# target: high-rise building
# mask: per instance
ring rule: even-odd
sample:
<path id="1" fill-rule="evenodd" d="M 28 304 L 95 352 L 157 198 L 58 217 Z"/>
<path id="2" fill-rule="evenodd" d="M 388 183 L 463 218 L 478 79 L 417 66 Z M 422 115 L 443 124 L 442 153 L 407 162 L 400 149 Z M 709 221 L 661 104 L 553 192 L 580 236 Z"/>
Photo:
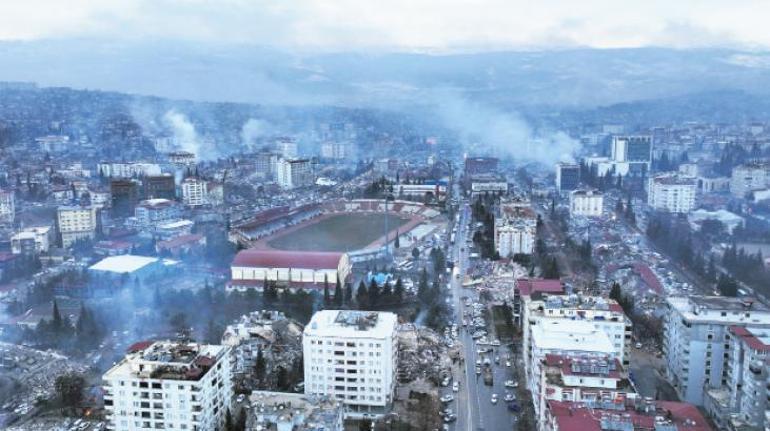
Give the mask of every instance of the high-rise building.
<path id="1" fill-rule="evenodd" d="M 613 136 L 611 147 L 611 159 L 616 162 L 642 163 L 646 164 L 648 169 L 652 160 L 652 137 L 648 135 L 627 135 L 625 136 Z"/>
<path id="2" fill-rule="evenodd" d="M 529 204 L 522 205 L 520 202 L 512 203 L 501 203 L 499 216 L 495 218 L 494 227 L 495 249 L 500 256 L 505 258 L 513 256 L 517 254 L 532 254 L 534 251 L 536 238 L 537 216 Z"/>
<path id="3" fill-rule="evenodd" d="M 328 141 L 321 144 L 321 149 L 320 154 L 322 159 L 339 160 L 344 160 L 352 157 L 353 145 L 350 141 Z"/>
<path id="4" fill-rule="evenodd" d="M 142 181 L 144 192 L 144 199 L 167 199 L 172 200 L 176 198 L 176 190 L 175 181 L 173 175 L 166 173 L 167 174 L 148 176 L 143 178 Z"/>
<path id="5" fill-rule="evenodd" d="M 15 197 L 13 191 L 4 190 L 0 190 L 0 223 L 13 223 L 15 216 Z"/>
<path id="6" fill-rule="evenodd" d="M 139 200 L 138 185 L 136 181 L 127 179 L 119 179 L 110 181 L 111 205 L 111 212 L 114 217 L 128 217 L 134 213 L 134 209 Z"/>
<path id="7" fill-rule="evenodd" d="M 698 187 L 697 180 L 694 178 L 681 176 L 674 174 L 661 174 L 649 179 L 648 186 L 648 204 L 655 209 L 676 213 L 687 213 L 695 209 Z"/>
<path id="8" fill-rule="evenodd" d="M 135 226 L 142 229 L 154 228 L 163 223 L 178 220 L 181 216 L 181 209 L 177 202 L 165 199 L 149 199 L 141 202 L 135 209 Z"/>
<path id="9" fill-rule="evenodd" d="M 53 229 L 49 226 L 41 226 L 37 227 L 28 227 L 17 233 L 11 237 L 11 249 L 13 254 L 35 255 L 48 252 L 50 247 L 51 237 Z"/>
<path id="10" fill-rule="evenodd" d="M 109 178 L 122 178 L 126 179 L 147 176 L 155 176 L 161 174 L 161 169 L 159 165 L 154 163 L 134 162 L 102 162 L 97 164 L 97 173 L 101 176 Z"/>
<path id="11" fill-rule="evenodd" d="M 328 395 L 344 403 L 347 408 L 346 417 L 373 417 L 386 413 L 393 400 L 396 378 L 398 349 L 397 342 L 397 317 L 394 313 L 345 310 L 324 310 L 315 313 L 304 330 L 303 339 L 304 372 L 305 394 L 310 395 Z"/>
<path id="12" fill-rule="evenodd" d="M 311 163 L 309 159 L 282 159 L 278 161 L 276 173 L 276 181 L 282 188 L 287 189 L 312 185 L 314 181 Z"/>
<path id="13" fill-rule="evenodd" d="M 556 183 L 557 191 L 559 192 L 576 190 L 580 184 L 580 165 L 572 163 L 560 163 L 556 165 Z"/>
<path id="14" fill-rule="evenodd" d="M 278 153 L 270 152 L 261 152 L 256 154 L 255 159 L 255 172 L 264 178 L 269 178 L 273 176 L 278 163 L 279 157 Z"/>
<path id="15" fill-rule="evenodd" d="M 57 226 L 61 239 L 62 247 L 67 248 L 76 242 L 82 240 L 92 240 L 96 237 L 97 223 L 97 209 L 92 206 L 60 206 L 57 210 Z"/>
<path id="16" fill-rule="evenodd" d="M 104 389 L 104 402 L 109 429 L 119 431 L 150 429 L 209 430 L 223 428 L 227 411 L 230 407 L 232 395 L 230 348 L 225 346 L 194 344 L 158 341 L 138 343 L 130 347 L 128 355 L 103 375 Z"/>
<path id="17" fill-rule="evenodd" d="M 183 180 L 181 184 L 182 194 L 182 199 L 184 204 L 192 207 L 206 205 L 207 189 L 207 182 L 197 177 L 188 177 Z"/>
<path id="18" fill-rule="evenodd" d="M 704 405 L 704 394 L 708 391 L 728 385 L 730 337 L 730 327 L 734 326 L 764 328 L 770 328 L 770 309 L 757 301 L 748 298 L 697 296 L 667 298 L 668 312 L 665 316 L 664 357 L 667 363 L 667 377 L 682 400 L 700 406 Z"/>

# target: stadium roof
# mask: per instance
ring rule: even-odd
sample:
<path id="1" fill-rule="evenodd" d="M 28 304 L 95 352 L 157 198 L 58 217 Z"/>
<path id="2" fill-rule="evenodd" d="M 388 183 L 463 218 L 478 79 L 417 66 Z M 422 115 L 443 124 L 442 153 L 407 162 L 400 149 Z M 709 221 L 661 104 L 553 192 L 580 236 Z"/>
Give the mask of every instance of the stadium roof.
<path id="1" fill-rule="evenodd" d="M 279 268 L 325 269 L 338 269 L 340 260 L 345 253 L 333 252 L 286 251 L 249 249 L 238 252 L 231 266 L 240 267 Z"/>

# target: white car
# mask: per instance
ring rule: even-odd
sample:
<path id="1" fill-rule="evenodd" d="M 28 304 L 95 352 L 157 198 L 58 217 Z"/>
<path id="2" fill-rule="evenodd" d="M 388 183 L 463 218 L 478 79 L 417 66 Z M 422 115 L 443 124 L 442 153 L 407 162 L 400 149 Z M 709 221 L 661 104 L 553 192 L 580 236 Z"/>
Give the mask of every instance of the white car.
<path id="1" fill-rule="evenodd" d="M 504 386 L 507 388 L 514 388 L 518 387 L 518 382 L 516 382 L 512 380 L 507 380 L 506 382 L 505 380 Z"/>
<path id="2" fill-rule="evenodd" d="M 498 401 L 498 395 L 495 393 L 493 393 L 490 400 L 492 404 L 496 404 Z"/>
<path id="3" fill-rule="evenodd" d="M 459 382 L 455 381 L 452 386 L 452 391 L 455 392 L 459 392 Z"/>

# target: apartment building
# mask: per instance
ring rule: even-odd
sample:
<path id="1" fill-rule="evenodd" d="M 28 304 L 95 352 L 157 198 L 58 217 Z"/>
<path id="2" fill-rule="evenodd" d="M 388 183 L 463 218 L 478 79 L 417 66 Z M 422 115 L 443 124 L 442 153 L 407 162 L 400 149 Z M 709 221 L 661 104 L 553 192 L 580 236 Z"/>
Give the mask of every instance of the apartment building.
<path id="1" fill-rule="evenodd" d="M 181 184 L 182 196 L 183 203 L 188 206 L 195 207 L 205 205 L 207 202 L 207 182 L 197 177 L 188 177 L 183 180 Z"/>
<path id="2" fill-rule="evenodd" d="M 161 175 L 161 169 L 159 165 L 154 163 L 134 162 L 102 162 L 97 164 L 97 171 L 100 176 L 111 178 L 127 178 L 125 179 L 147 176 L 156 176 Z"/>
<path id="3" fill-rule="evenodd" d="M 580 186 L 580 165 L 572 163 L 560 163 L 556 165 L 556 188 L 559 193 L 575 190 Z"/>
<path id="4" fill-rule="evenodd" d="M 676 213 L 687 213 L 695 209 L 697 200 L 698 184 L 695 178 L 686 177 L 673 174 L 662 174 L 649 179 L 648 188 L 648 204 L 655 209 Z"/>
<path id="5" fill-rule="evenodd" d="M 137 343 L 130 347 L 128 355 L 103 375 L 105 408 L 109 429 L 118 431 L 160 429 L 173 429 L 198 431 L 220 429 L 224 426 L 225 414 L 230 406 L 232 395 L 230 368 L 230 348 L 225 346 L 180 343 L 167 341 Z"/>
<path id="6" fill-rule="evenodd" d="M 740 198 L 744 198 L 750 193 L 759 190 L 767 189 L 770 184 L 770 162 L 762 161 L 764 162 L 754 162 L 734 167 L 732 171 L 730 182 L 730 191 L 733 196 Z"/>
<path id="7" fill-rule="evenodd" d="M 57 210 L 57 224 L 63 249 L 71 246 L 79 240 L 91 240 L 95 238 L 97 227 L 97 209 L 92 206 L 60 206 Z"/>
<path id="8" fill-rule="evenodd" d="M 0 190 L 0 223 L 13 223 L 15 216 L 15 199 L 14 192 L 10 190 Z"/>
<path id="9" fill-rule="evenodd" d="M 52 230 L 51 226 L 28 227 L 11 236 L 11 249 L 13 254 L 35 255 L 49 252 Z"/>
<path id="10" fill-rule="evenodd" d="M 570 215 L 573 216 L 596 217 L 602 216 L 603 210 L 603 195 L 600 191 L 594 190 L 575 190 L 570 193 L 569 203 Z"/>
<path id="11" fill-rule="evenodd" d="M 704 406 L 704 393 L 727 386 L 729 381 L 731 328 L 735 326 L 751 326 L 757 328 L 770 328 L 770 308 L 750 298 L 736 298 L 716 296 L 690 296 L 688 297 L 670 297 L 666 299 L 669 311 L 666 315 L 664 338 L 664 357 L 667 362 L 667 376 L 682 400 L 700 406 Z"/>
<path id="12" fill-rule="evenodd" d="M 346 417 L 375 417 L 387 412 L 393 400 L 397 367 L 397 317 L 394 313 L 345 310 L 323 310 L 314 314 L 303 333 L 305 395 L 328 395 L 344 403 L 347 408 Z"/>
<path id="13" fill-rule="evenodd" d="M 287 189 L 312 185 L 313 183 L 313 175 L 310 160 L 306 159 L 280 159 L 277 164 L 276 171 L 276 181 L 282 188 Z"/>
<path id="14" fill-rule="evenodd" d="M 528 205 L 514 205 L 505 203 L 501 204 L 499 216 L 495 218 L 494 232 L 495 244 L 495 248 L 501 257 L 510 257 L 517 254 L 533 254 L 536 240 L 537 217 L 532 208 Z"/>

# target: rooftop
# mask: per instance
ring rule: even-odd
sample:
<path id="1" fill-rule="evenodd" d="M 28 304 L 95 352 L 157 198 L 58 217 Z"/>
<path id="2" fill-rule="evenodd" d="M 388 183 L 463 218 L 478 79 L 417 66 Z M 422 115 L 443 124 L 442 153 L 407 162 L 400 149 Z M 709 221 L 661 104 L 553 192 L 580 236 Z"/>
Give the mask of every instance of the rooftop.
<path id="1" fill-rule="evenodd" d="M 745 297 L 703 296 L 674 296 L 666 299 L 670 307 L 679 313 L 690 322 L 711 322 L 727 324 L 745 324 L 770 325 L 770 308 L 754 299 Z"/>
<path id="2" fill-rule="evenodd" d="M 228 349 L 227 347 L 218 345 L 207 345 L 192 343 L 180 343 L 168 341 L 159 341 L 155 342 L 142 342 L 133 344 L 125 358 L 105 373 L 105 379 L 119 377 L 128 377 L 173 380 L 198 380 L 224 356 Z"/>
<path id="3" fill-rule="evenodd" d="M 770 352 L 770 331 L 766 328 L 731 326 L 728 330 L 735 336 L 742 339 L 751 349 L 764 352 Z"/>
<path id="4" fill-rule="evenodd" d="M 554 351 L 559 350 L 571 352 L 603 353 L 612 356 L 615 352 L 614 347 L 607 334 L 603 331 L 595 328 L 593 323 L 587 321 L 559 319 L 545 319 L 539 324 L 531 327 L 532 335 L 532 346 L 542 350 Z"/>
<path id="5" fill-rule="evenodd" d="M 116 273 L 120 274 L 127 273 L 132 273 L 141 269 L 147 266 L 158 262 L 158 258 L 132 255 L 120 255 L 118 256 L 111 256 L 104 259 L 93 265 L 89 268 L 90 270 Z"/>
<path id="6" fill-rule="evenodd" d="M 613 430 L 669 430 L 712 431 L 711 427 L 696 407 L 690 404 L 678 402 L 656 401 L 649 401 L 643 400 L 639 403 L 646 403 L 650 406 L 628 406 L 622 411 L 589 408 L 579 403 L 556 401 L 548 401 L 549 415 L 554 418 L 560 431 L 590 431 Z"/>
<path id="7" fill-rule="evenodd" d="M 395 335 L 397 324 L 397 317 L 394 313 L 386 312 L 343 310 L 324 310 L 315 313 L 311 320 L 305 328 L 304 335 L 349 338 L 357 338 L 362 337 L 387 339 Z"/>
<path id="8" fill-rule="evenodd" d="M 289 268 L 318 269 L 337 269 L 344 253 L 332 252 L 287 251 L 270 250 L 248 249 L 239 252 L 234 259 L 232 266 L 237 267 Z"/>
<path id="9" fill-rule="evenodd" d="M 537 293 L 564 294 L 565 292 L 564 286 L 560 280 L 556 279 L 517 279 L 514 285 L 518 288 L 520 296 L 528 296 Z"/>

